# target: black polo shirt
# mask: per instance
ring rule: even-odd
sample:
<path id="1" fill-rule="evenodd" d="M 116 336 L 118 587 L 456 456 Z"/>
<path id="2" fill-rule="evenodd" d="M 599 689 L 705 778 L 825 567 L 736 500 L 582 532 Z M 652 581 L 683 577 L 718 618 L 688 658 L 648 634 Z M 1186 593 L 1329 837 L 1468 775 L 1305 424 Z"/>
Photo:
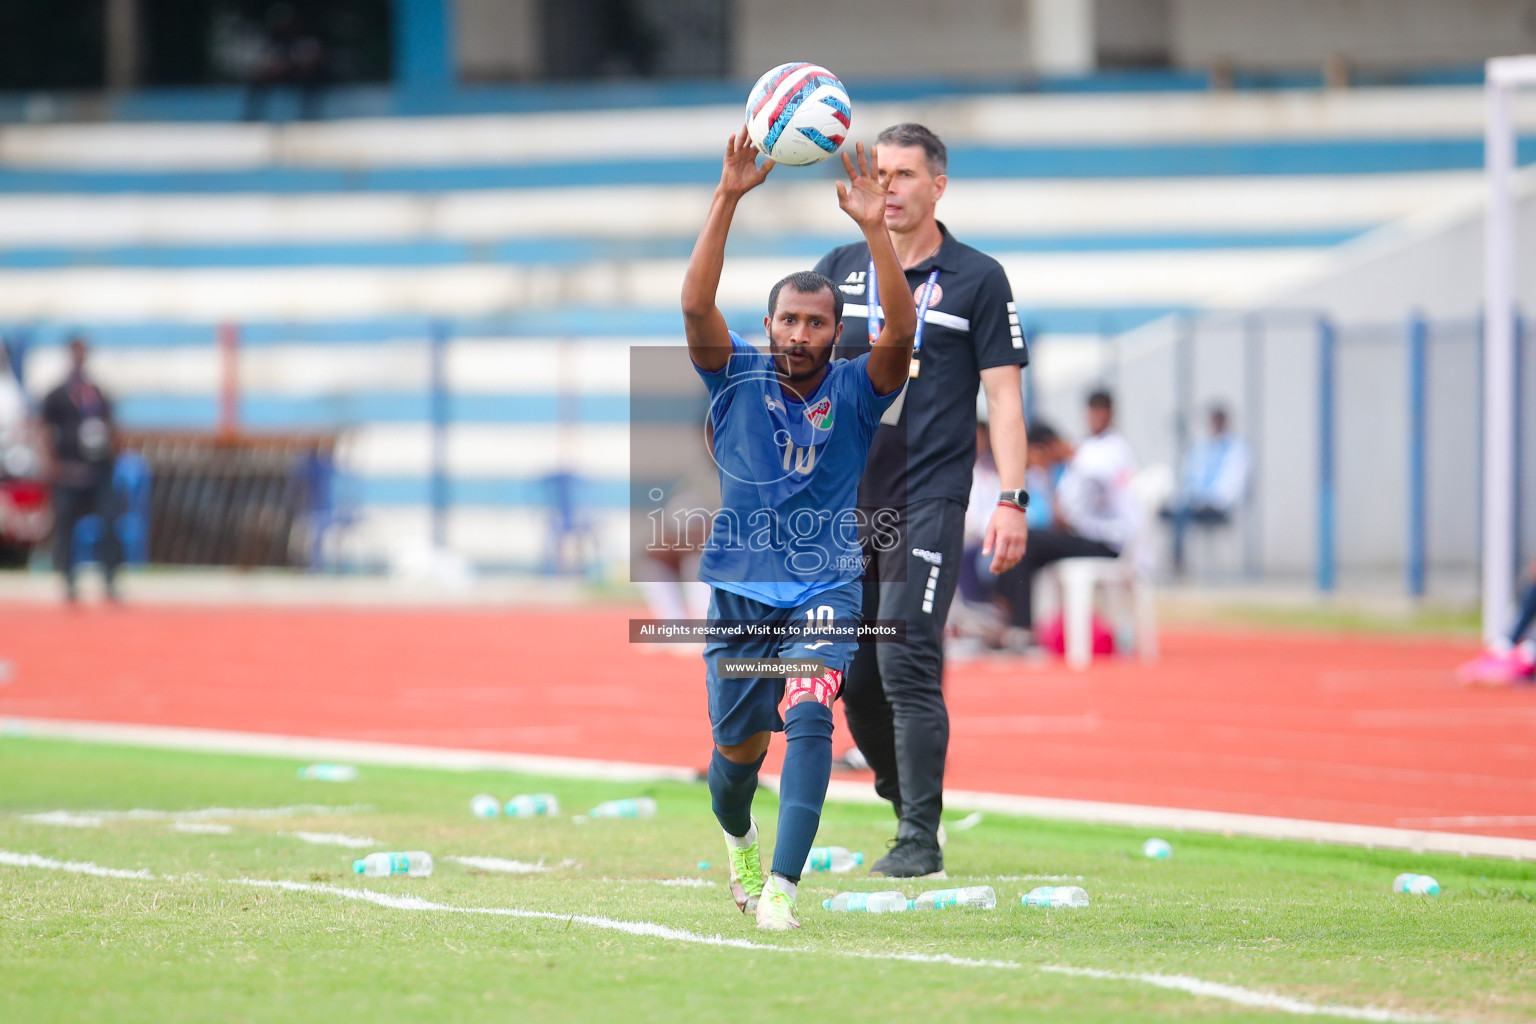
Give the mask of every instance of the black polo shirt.
<path id="1" fill-rule="evenodd" d="M 111 401 L 97 385 L 85 379 L 72 376 L 48 394 L 41 405 L 41 418 L 50 433 L 59 476 L 59 483 L 71 486 L 92 486 L 111 474 L 114 457 L 112 439 L 114 415 Z"/>
<path id="2" fill-rule="evenodd" d="M 945 497 L 966 505 L 969 498 L 975 454 L 976 409 L 981 370 L 997 366 L 1028 364 L 1028 351 L 1006 275 L 997 260 L 956 240 L 940 222 L 943 241 L 933 258 L 905 271 L 906 285 L 916 296 L 934 269 L 938 270 L 936 297 L 924 318 L 918 377 L 909 380 L 896 423 L 884 423 L 875 435 L 860 488 L 860 508 L 904 508 L 908 502 Z M 867 277 L 870 261 L 868 246 L 862 242 L 831 250 L 814 268 L 840 288 L 844 301 L 844 329 L 835 356 L 848 359 L 869 350 Z"/>

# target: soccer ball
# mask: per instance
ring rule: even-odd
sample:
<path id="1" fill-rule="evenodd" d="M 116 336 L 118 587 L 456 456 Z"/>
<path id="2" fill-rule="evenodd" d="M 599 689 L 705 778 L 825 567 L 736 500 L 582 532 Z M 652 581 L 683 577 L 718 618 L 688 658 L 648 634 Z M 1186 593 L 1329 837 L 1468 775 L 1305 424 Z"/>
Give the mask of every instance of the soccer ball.
<path id="1" fill-rule="evenodd" d="M 761 77 L 751 91 L 746 107 L 746 119 L 749 136 L 756 147 L 775 162 L 792 165 L 809 165 L 825 159 L 838 151 L 851 124 L 851 106 L 845 87 L 829 70 L 806 62 L 790 62 L 774 68 Z"/>

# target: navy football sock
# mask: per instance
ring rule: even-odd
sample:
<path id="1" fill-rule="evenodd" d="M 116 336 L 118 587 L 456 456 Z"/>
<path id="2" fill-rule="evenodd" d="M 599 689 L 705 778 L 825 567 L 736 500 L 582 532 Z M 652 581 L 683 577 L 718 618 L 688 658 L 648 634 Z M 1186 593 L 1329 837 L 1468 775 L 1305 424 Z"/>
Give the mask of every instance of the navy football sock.
<path id="1" fill-rule="evenodd" d="M 1536 619 L 1536 581 L 1527 586 L 1523 596 L 1517 621 L 1510 635 L 1510 643 L 1517 646 Z"/>
<path id="2" fill-rule="evenodd" d="M 832 756 L 833 717 L 830 708 L 808 699 L 788 709 L 784 717 L 786 745 L 780 788 L 780 810 L 771 871 L 792 880 L 798 880 L 816 836 L 830 775 Z"/>
<path id="3" fill-rule="evenodd" d="M 740 764 L 730 761 L 716 749 L 712 753 L 708 774 L 708 783 L 714 812 L 721 826 L 728 834 L 739 837 L 747 835 L 751 827 L 751 803 L 757 787 L 758 774 L 766 754 L 750 764 Z"/>

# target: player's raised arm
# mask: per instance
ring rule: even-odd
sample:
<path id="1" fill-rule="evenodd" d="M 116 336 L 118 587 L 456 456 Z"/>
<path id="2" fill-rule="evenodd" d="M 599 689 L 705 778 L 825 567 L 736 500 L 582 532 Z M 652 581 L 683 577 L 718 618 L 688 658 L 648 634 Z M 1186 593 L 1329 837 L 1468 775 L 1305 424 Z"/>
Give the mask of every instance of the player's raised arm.
<path id="1" fill-rule="evenodd" d="M 873 305 L 878 301 L 883 309 L 884 319 L 882 330 L 873 343 L 867 366 L 869 377 L 878 395 L 888 395 L 900 389 L 908 378 L 913 339 L 917 323 L 914 300 L 889 235 L 884 219 L 887 191 L 880 181 L 877 157 L 860 143 L 856 149 L 856 162 L 844 151 L 842 158 L 849 182 L 837 182 L 839 205 L 863 230 L 879 282 L 886 283 L 878 296 L 870 293 L 868 301 Z"/>
<path id="2" fill-rule="evenodd" d="M 736 206 L 742 195 L 763 182 L 774 165 L 771 159 L 757 165 L 757 153 L 744 129 L 728 140 L 721 178 L 715 191 L 707 218 L 689 260 L 682 292 L 682 306 L 687 340 L 692 360 L 702 370 L 714 372 L 726 367 L 732 348 L 727 324 L 715 303 L 723 264 L 725 243 Z"/>

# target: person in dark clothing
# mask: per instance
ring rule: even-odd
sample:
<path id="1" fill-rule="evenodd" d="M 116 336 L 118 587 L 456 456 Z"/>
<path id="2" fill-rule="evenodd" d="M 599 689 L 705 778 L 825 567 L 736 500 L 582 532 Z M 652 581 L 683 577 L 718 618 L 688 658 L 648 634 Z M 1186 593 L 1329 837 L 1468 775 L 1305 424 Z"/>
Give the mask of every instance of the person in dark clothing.
<path id="1" fill-rule="evenodd" d="M 905 292 L 918 300 L 918 322 L 907 388 L 888 412 L 874 440 L 859 492 L 864 558 L 863 617 L 906 621 L 904 643 L 862 643 L 844 681 L 845 710 L 851 734 L 875 774 L 876 791 L 892 804 L 899 822 L 891 850 L 871 867 L 871 875 L 920 878 L 945 870 L 938 837 L 950 724 L 943 692 L 942 633 L 958 580 L 974 460 L 978 390 L 986 391 L 989 432 L 1000 484 L 982 542 L 995 572 L 1004 572 L 1023 556 L 1027 541 L 1025 477 L 1026 447 L 1021 368 L 1028 362 L 1028 351 L 1006 273 L 998 261 L 954 238 L 934 214 L 947 183 L 945 146 L 933 132 L 918 124 L 899 124 L 883 130 L 875 141 L 881 175 L 889 190 L 884 218 L 903 271 L 901 280 L 880 279 L 865 243 L 834 248 L 814 268 L 835 283 L 844 297 L 845 328 L 836 355 L 850 359 L 868 350 L 882 323 L 882 304 Z"/>
<path id="2" fill-rule="evenodd" d="M 54 563 L 64 576 L 67 600 L 73 603 L 77 598 L 73 545 L 75 528 L 82 517 L 94 512 L 102 521 L 97 550 L 105 578 L 108 600 L 120 600 L 115 577 L 123 556 L 117 529 L 119 505 L 113 484 L 113 470 L 118 441 L 111 402 L 99 386 L 85 374 L 89 348 L 85 338 L 76 335 L 68 342 L 71 370 L 66 380 L 45 397 L 41 410 L 51 457 L 50 477 L 54 515 Z"/>

